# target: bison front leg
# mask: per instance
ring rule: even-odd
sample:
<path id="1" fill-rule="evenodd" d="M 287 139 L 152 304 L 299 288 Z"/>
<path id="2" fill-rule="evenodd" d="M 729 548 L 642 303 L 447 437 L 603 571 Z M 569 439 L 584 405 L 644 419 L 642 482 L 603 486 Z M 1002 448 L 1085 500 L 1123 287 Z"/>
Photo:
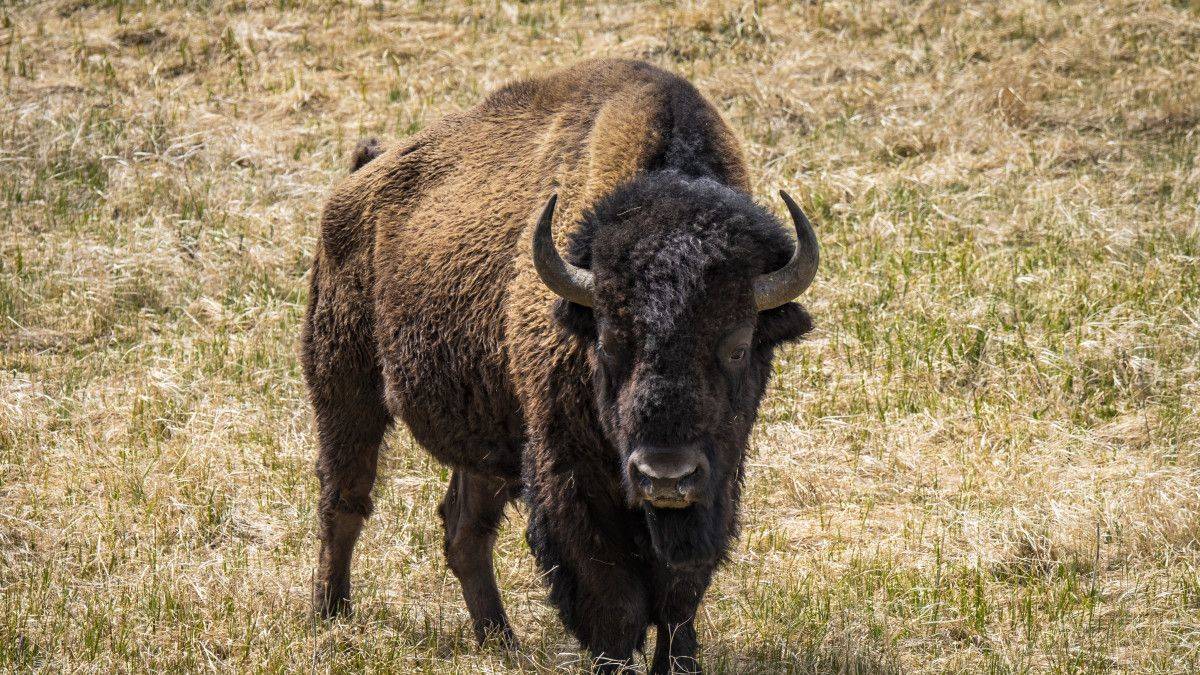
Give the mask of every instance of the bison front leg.
<path id="1" fill-rule="evenodd" d="M 594 669 L 597 673 L 624 673 L 631 668 L 635 650 L 641 649 L 649 623 L 644 580 L 630 570 L 626 570 L 601 557 L 579 562 L 574 568 L 577 576 L 570 580 L 564 573 L 552 580 L 552 598 L 558 606 L 564 621 L 592 656 Z"/>
<path id="2" fill-rule="evenodd" d="M 612 546 L 605 546 L 603 541 L 584 519 L 588 507 L 573 504 L 570 509 L 576 516 L 566 529 L 557 528 L 552 521 L 560 520 L 532 510 L 527 538 L 550 585 L 550 598 L 565 625 L 592 656 L 595 671 L 603 673 L 624 672 L 631 667 L 634 651 L 641 648 L 649 622 L 649 605 L 645 579 L 625 561 L 614 558 Z"/>
<path id="3" fill-rule="evenodd" d="M 650 671 L 651 675 L 667 675 L 673 673 L 700 673 L 700 668 L 696 656 L 698 644 L 693 618 L 676 622 L 665 621 L 656 623 L 657 635 L 653 663 Z"/>
<path id="4" fill-rule="evenodd" d="M 695 627 L 695 617 L 700 603 L 711 579 L 711 569 L 675 570 L 659 565 L 654 573 L 652 587 L 654 594 L 652 610 L 653 620 L 657 629 L 656 645 L 652 667 L 650 671 L 653 675 L 666 675 L 670 673 L 700 673 L 697 657 L 698 644 Z"/>
<path id="5" fill-rule="evenodd" d="M 453 474 L 445 497 L 439 509 L 445 528 L 445 554 L 449 566 L 460 582 L 477 640 L 482 644 L 489 635 L 496 635 L 507 649 L 517 649 L 518 643 L 504 610 L 494 574 L 493 549 L 505 505 L 514 495 L 514 490 L 506 481 L 457 470 Z"/>

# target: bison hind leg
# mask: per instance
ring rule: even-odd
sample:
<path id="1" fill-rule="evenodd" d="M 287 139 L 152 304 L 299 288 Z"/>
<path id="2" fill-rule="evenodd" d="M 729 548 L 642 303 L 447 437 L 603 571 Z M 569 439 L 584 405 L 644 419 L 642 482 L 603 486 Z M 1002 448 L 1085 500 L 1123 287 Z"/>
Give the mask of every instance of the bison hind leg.
<path id="1" fill-rule="evenodd" d="M 345 330 L 345 326 L 366 325 L 364 318 L 348 310 L 361 305 L 361 299 L 337 297 L 318 258 L 314 263 L 312 292 L 302 343 L 302 354 L 305 376 L 315 413 L 319 445 L 315 471 L 321 484 L 318 508 L 320 547 L 313 599 L 316 612 L 327 618 L 349 610 L 351 560 L 354 546 L 372 509 L 371 491 L 375 482 L 380 447 L 392 418 L 381 397 L 381 378 L 367 330 Z"/>
<path id="2" fill-rule="evenodd" d="M 314 603 L 316 611 L 325 618 L 349 611 L 351 560 L 354 546 L 373 507 L 370 493 L 375 482 L 379 449 L 391 419 L 378 397 L 372 391 L 374 384 L 365 374 L 362 380 L 344 382 L 342 386 L 314 390 L 319 438 L 319 450 L 316 471 L 320 481 L 319 519 L 320 549 Z"/>
<path id="3" fill-rule="evenodd" d="M 493 563 L 493 548 L 506 503 L 518 497 L 516 487 L 507 481 L 459 469 L 454 471 L 445 497 L 439 509 L 445 528 L 445 554 L 449 566 L 460 583 L 476 637 L 481 644 L 494 635 L 506 649 L 517 650 L 518 643 L 503 607 L 496 581 Z"/>

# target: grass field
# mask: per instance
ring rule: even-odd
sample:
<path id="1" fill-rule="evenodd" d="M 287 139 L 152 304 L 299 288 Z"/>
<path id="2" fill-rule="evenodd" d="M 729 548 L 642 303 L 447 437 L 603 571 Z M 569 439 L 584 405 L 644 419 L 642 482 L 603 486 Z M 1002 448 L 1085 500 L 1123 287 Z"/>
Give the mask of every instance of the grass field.
<path id="1" fill-rule="evenodd" d="M 218 1 L 157 4 L 67 1 L 0 4 L 0 671 L 207 670 L 536 671 L 580 668 L 581 656 L 549 607 L 523 537 L 524 514 L 513 509 L 498 548 L 500 583 L 526 652 L 518 658 L 475 648 L 457 584 L 443 562 L 436 507 L 448 476 L 400 430 L 392 434 L 356 569 L 357 616 L 323 627 L 307 613 L 316 544 L 313 428 L 298 367 L 297 341 L 320 205 L 362 135 L 400 139 L 506 81 L 598 54 L 642 57 L 691 77 L 743 137 L 758 197 L 778 210 L 773 191 L 786 186 L 809 207 L 823 244 L 823 269 L 807 300 L 820 330 L 783 354 L 754 439 L 742 535 L 698 619 L 706 667 L 713 672 L 1183 672 L 1200 670 L 1200 4 L 1184 2 L 816 3 L 359 3 Z"/>

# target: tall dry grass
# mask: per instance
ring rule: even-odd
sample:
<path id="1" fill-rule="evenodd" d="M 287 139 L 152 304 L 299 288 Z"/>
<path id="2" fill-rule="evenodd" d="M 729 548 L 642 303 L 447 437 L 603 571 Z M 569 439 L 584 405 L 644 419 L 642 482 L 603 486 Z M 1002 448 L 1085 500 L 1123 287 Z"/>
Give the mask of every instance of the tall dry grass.
<path id="1" fill-rule="evenodd" d="M 87 2 L 64 0 L 0 7 L 0 606 L 0 670 L 224 670 L 529 671 L 578 667 L 582 658 L 548 607 L 514 510 L 498 549 L 501 586 L 527 652 L 517 660 L 474 647 L 456 583 L 443 564 L 435 508 L 447 477 L 402 431 L 392 435 L 355 575 L 359 615 L 326 628 L 311 621 L 306 606 L 315 546 L 312 428 L 294 353 L 318 211 L 359 136 L 404 137 L 503 82 L 596 54 L 642 57 L 691 77 L 744 138 L 760 198 L 787 186 L 809 206 L 824 244 L 824 269 L 809 298 L 821 330 L 782 356 L 754 441 L 743 535 L 699 618 L 705 664 L 714 672 L 1186 672 L 1200 669 L 1200 123 L 1200 9 L 1192 2 L 563 3 Z"/>

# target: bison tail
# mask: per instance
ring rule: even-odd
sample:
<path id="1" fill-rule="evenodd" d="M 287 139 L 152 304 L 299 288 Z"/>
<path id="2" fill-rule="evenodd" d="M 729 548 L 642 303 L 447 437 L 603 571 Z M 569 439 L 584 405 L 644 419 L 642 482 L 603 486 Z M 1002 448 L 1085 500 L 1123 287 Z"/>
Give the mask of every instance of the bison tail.
<path id="1" fill-rule="evenodd" d="M 352 155 L 351 162 L 351 173 L 356 171 L 383 153 L 383 146 L 377 138 L 371 137 L 359 141 Z"/>

